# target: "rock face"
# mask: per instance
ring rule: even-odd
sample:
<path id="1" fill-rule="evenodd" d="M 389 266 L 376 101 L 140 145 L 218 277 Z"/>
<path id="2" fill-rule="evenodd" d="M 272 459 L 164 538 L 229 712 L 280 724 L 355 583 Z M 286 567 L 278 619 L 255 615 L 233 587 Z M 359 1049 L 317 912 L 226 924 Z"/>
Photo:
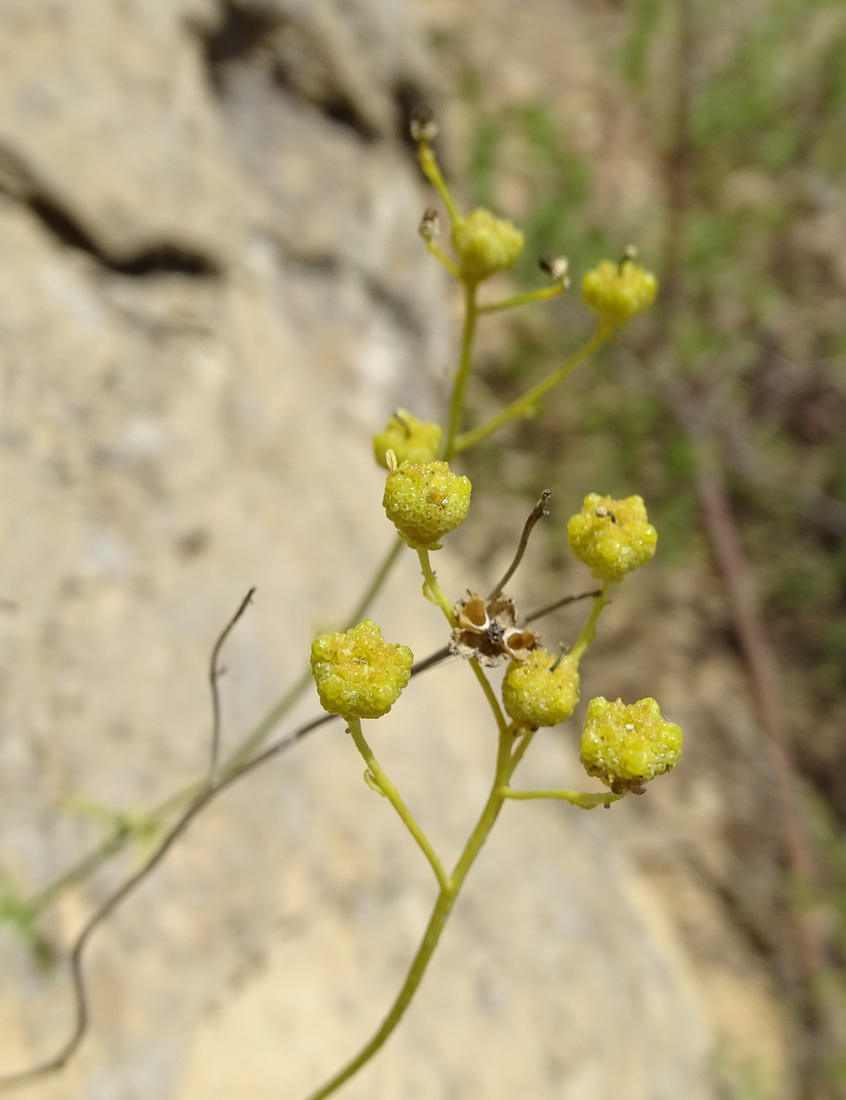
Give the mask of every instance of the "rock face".
<path id="1" fill-rule="evenodd" d="M 211 643 L 251 584 L 258 599 L 230 641 L 223 684 L 225 748 L 232 748 L 300 675 L 312 635 L 347 616 L 390 543 L 368 439 L 398 404 L 423 415 L 440 411 L 452 347 L 448 288 L 415 233 L 428 196 L 402 137 L 409 105 L 431 91 L 423 37 L 403 1 L 6 0 L 0 8 L 0 801 L 3 870 L 23 895 L 35 894 L 98 842 L 97 813 L 79 814 L 79 797 L 119 810 L 149 808 L 203 773 L 208 750 L 207 664 Z M 93 1019 L 83 1047 L 65 1070 L 33 1086 L 38 1097 L 200 1100 L 304 1096 L 366 1040 L 390 1004 L 424 926 L 434 893 L 430 873 L 388 806 L 361 782 L 362 764 L 339 726 L 331 726 L 222 796 L 92 942 L 87 959 Z M 714 1096 L 709 1064 L 719 1031 L 697 975 L 698 960 L 624 839 L 639 811 L 624 804 L 615 814 L 568 812 L 552 805 L 511 806 L 481 859 L 410 1015 L 383 1055 L 344 1091 L 345 1097 L 509 1097 L 650 1100 Z M 379 758 L 450 861 L 486 797 L 494 740 L 472 676 L 454 666 L 419 678 L 372 739 Z M 0 1074 L 49 1056 L 68 1034 L 71 1000 L 64 965 L 43 974 L 8 926 L 1 929 Z M 416 560 L 409 554 L 372 611 L 387 635 L 425 654 L 445 641 L 436 610 L 420 600 Z M 43 930 L 62 950 L 94 908 L 144 854 L 136 850 L 105 866 L 48 911 Z M 539 746 L 532 777 L 575 784 L 575 746 L 558 731 Z M 766 1037 L 779 1034 L 763 971 L 749 961 L 748 981 L 734 991 Z M 452 592 L 480 583 L 445 552 L 439 567 Z M 311 694 L 294 714 L 311 717 L 317 705 Z M 648 828 L 666 826 L 660 801 Z"/>

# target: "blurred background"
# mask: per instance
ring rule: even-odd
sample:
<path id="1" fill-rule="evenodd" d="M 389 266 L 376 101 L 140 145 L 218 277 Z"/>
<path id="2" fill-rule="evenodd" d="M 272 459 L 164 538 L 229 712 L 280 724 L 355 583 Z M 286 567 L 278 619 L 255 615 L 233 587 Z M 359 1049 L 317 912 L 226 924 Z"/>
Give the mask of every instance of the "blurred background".
<path id="1" fill-rule="evenodd" d="M 556 303 L 485 318 L 468 414 L 479 421 L 524 391 L 591 333 L 578 290 L 583 271 L 633 244 L 662 281 L 659 301 L 527 420 L 467 456 L 475 513 L 437 564 L 451 594 L 498 577 L 541 488 L 556 495 L 511 593 L 527 608 L 585 586 L 585 572 L 568 560 L 564 524 L 585 493 L 642 494 L 661 536 L 656 561 L 620 588 L 586 668 L 582 696 L 656 697 L 688 738 L 680 771 L 605 815 L 539 805 L 507 807 L 411 1014 L 382 1057 L 345 1091 L 351 1098 L 478 1097 L 776 1100 L 846 1097 L 845 588 L 846 9 L 839 0 L 377 0 L 1 0 L 0 5 L 0 900 L 0 1074 L 50 1054 L 71 1023 L 64 953 L 86 917 L 138 862 L 144 843 L 65 881 L 129 808 L 139 817 L 203 769 L 208 735 L 206 668 L 211 642 L 252 583 L 259 599 L 231 641 L 224 684 L 227 748 L 252 728 L 297 677 L 311 636 L 345 618 L 389 543 L 368 441 L 396 407 L 442 416 L 461 302 L 415 234 L 431 198 L 404 134 L 415 103 L 432 102 L 440 124 L 439 155 L 462 208 L 486 204 L 526 230 L 525 258 L 491 295 L 539 285 L 538 256 L 567 255 L 574 288 Z M 346 738 L 323 732 L 219 801 L 90 950 L 92 1030 L 74 1063 L 30 1090 L 46 1098 L 303 1096 L 369 1037 L 398 986 L 432 902 L 426 868 L 363 783 Z M 490 771 L 491 734 L 461 668 L 413 682 L 408 709 L 387 719 L 375 750 L 448 859 L 472 821 Z M 385 631 L 422 654 L 443 644 L 438 619 L 420 601 L 415 561 L 404 561 L 373 612 Z M 533 745 L 524 785 L 580 785 L 573 730 Z M 581 620 L 571 609 L 543 627 L 547 642 L 574 639 Z"/>
<path id="2" fill-rule="evenodd" d="M 741 832 L 733 838 L 734 867 L 724 885 L 747 915 L 753 889 L 750 865 L 769 860 L 770 887 L 788 908 L 746 928 L 777 974 L 791 1008 L 799 1069 L 795 1095 L 843 1095 L 843 884 L 844 480 L 844 292 L 846 288 L 844 174 L 846 106 L 845 13 L 841 4 L 808 0 L 736 3 L 633 1 L 575 4 L 565 19 L 558 4 L 538 4 L 510 14 L 497 4 L 445 5 L 432 24 L 437 56 L 460 96 L 461 137 L 451 149 L 471 201 L 507 208 L 527 227 L 529 241 L 519 285 L 531 284 L 533 259 L 540 253 L 568 255 L 577 280 L 588 265 L 635 242 L 662 279 L 659 305 L 573 380 L 565 398 L 522 430 L 520 462 L 500 447 L 472 457 L 477 478 L 531 498 L 540 474 L 560 464 L 575 480 L 645 495 L 662 537 L 661 566 L 651 575 L 658 591 L 641 588 L 638 617 L 679 613 L 678 592 L 691 600 L 697 641 L 736 660 L 754 699 L 753 771 L 769 756 L 767 783 L 739 774 L 721 729 L 735 703 L 726 684 L 714 684 L 722 719 L 710 726 L 708 751 Z M 520 391 L 567 336 L 588 332 L 574 295 L 557 309 L 506 322 L 487 347 L 488 363 L 476 395 L 480 410 Z M 751 843 L 747 825 L 757 815 L 768 816 L 778 838 L 767 856 Z M 749 1084 L 743 1095 L 769 1095 L 765 1086 Z M 635 649 L 634 662 L 652 659 Z"/>

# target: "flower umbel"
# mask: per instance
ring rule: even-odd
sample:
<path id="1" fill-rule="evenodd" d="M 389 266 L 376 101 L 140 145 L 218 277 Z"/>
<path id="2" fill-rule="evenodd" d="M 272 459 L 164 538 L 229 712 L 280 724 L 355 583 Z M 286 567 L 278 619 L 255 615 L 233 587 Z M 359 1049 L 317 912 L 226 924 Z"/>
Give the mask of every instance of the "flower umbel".
<path id="1" fill-rule="evenodd" d="M 426 463 L 433 461 L 439 452 L 443 430 L 440 424 L 433 422 L 422 422 L 403 409 L 397 409 L 388 422 L 384 430 L 373 438 L 374 454 L 377 462 L 386 469 L 390 469 L 387 457 L 387 450 L 393 450 L 398 465 L 404 462 Z"/>
<path id="2" fill-rule="evenodd" d="M 325 710 L 345 718 L 378 718 L 389 712 L 408 682 L 414 655 L 408 647 L 384 641 L 379 627 L 372 620 L 365 620 L 346 632 L 320 635 L 313 641 L 311 649 L 311 667 L 321 704 Z"/>
<path id="3" fill-rule="evenodd" d="M 497 272 L 509 269 L 522 252 L 524 245 L 524 235 L 509 221 L 500 219 L 484 208 L 479 208 L 466 217 L 456 220 L 452 228 L 451 238 L 453 247 L 458 258 L 461 275 L 468 283 L 477 283 L 487 279 Z"/>
<path id="4" fill-rule="evenodd" d="M 656 296 L 658 285 L 656 276 L 633 261 L 633 250 L 627 252 L 622 261 L 618 263 L 608 260 L 603 261 L 594 269 L 586 273 L 583 280 L 583 297 L 586 304 L 597 314 L 599 319 L 614 327 L 624 324 L 637 314 L 649 308 Z"/>
<path id="5" fill-rule="evenodd" d="M 626 706 L 619 698 L 613 703 L 599 696 L 589 703 L 580 744 L 581 761 L 589 775 L 597 777 L 615 793 L 643 793 L 647 782 L 656 776 L 676 767 L 682 750 L 683 733 L 679 726 L 663 718 L 658 703 L 650 697 Z"/>
<path id="6" fill-rule="evenodd" d="M 389 472 L 386 482 L 383 503 L 387 516 L 395 525 L 399 534 L 410 548 L 420 550 L 440 549 L 439 539 L 462 524 L 468 513 L 471 493 L 471 483 L 467 477 L 453 474 L 446 462 L 437 461 L 426 463 L 406 462 Z"/>
<path id="7" fill-rule="evenodd" d="M 603 581 L 618 582 L 630 571 L 647 563 L 654 554 L 657 542 L 657 532 L 649 522 L 643 499 L 637 495 L 619 500 L 593 493 L 584 498 L 582 510 L 572 516 L 568 522 L 568 535 L 571 548 L 576 557 L 588 566 L 596 578 Z"/>
<path id="8" fill-rule="evenodd" d="M 557 725 L 571 715 L 579 699 L 579 682 L 578 661 L 570 656 L 556 657 L 543 648 L 537 648 L 530 652 L 524 661 L 512 661 L 506 673 L 502 687 L 503 704 L 510 717 L 522 726 L 534 729 L 540 727 Z"/>

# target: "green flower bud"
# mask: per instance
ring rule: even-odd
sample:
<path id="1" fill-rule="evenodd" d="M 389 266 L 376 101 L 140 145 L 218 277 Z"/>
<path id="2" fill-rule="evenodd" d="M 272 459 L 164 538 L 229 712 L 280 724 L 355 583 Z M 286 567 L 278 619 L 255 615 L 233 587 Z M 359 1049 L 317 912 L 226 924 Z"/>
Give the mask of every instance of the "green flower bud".
<path id="1" fill-rule="evenodd" d="M 626 706 L 619 698 L 613 703 L 600 696 L 589 703 L 580 744 L 581 761 L 589 775 L 597 777 L 615 793 L 643 793 L 645 782 L 677 766 L 682 748 L 683 734 L 679 726 L 663 718 L 658 703 L 650 697 Z"/>
<path id="2" fill-rule="evenodd" d="M 649 523 L 644 503 L 640 495 L 618 500 L 593 493 L 584 498 L 582 510 L 571 517 L 568 523 L 568 536 L 573 553 L 592 570 L 593 576 L 602 581 L 618 582 L 630 571 L 647 563 L 654 554 L 657 542 L 657 532 Z"/>
<path id="3" fill-rule="evenodd" d="M 471 484 L 468 478 L 451 472 L 444 460 L 426 463 L 406 462 L 388 474 L 382 503 L 389 519 L 393 522 L 404 541 L 413 549 L 440 549 L 439 539 L 462 524 L 468 513 L 471 493 Z"/>
<path id="4" fill-rule="evenodd" d="M 403 409 L 398 409 L 389 420 L 384 430 L 373 438 L 374 453 L 376 460 L 382 467 L 389 469 L 387 450 L 393 450 L 398 465 L 406 461 L 418 463 L 426 463 L 434 460 L 439 452 L 443 429 L 440 424 L 433 422 L 422 422 Z"/>
<path id="5" fill-rule="evenodd" d="M 511 661 L 503 681 L 502 690 L 503 704 L 508 714 L 516 723 L 531 728 L 553 726 L 567 719 L 572 713 L 579 699 L 579 684 L 578 661 L 569 656 L 557 658 L 542 647 L 529 652 L 525 661 Z"/>
<path id="6" fill-rule="evenodd" d="M 585 302 L 602 320 L 616 327 L 625 323 L 637 314 L 647 309 L 653 302 L 657 292 L 658 284 L 655 276 L 626 256 L 619 264 L 607 259 L 585 275 L 583 281 L 583 297 Z"/>
<path id="7" fill-rule="evenodd" d="M 385 642 L 378 626 L 372 620 L 365 620 L 346 632 L 320 635 L 313 641 L 311 649 L 311 667 L 321 704 L 326 711 L 347 718 L 377 718 L 389 712 L 408 682 L 414 655 L 408 647 Z"/>
<path id="8" fill-rule="evenodd" d="M 509 221 L 495 217 L 489 210 L 479 208 L 465 218 L 456 220 L 452 227 L 451 239 L 453 248 L 459 260 L 459 266 L 462 277 L 470 283 L 477 283 L 487 279 L 497 272 L 509 269 L 522 252 L 524 245 L 524 235 Z"/>

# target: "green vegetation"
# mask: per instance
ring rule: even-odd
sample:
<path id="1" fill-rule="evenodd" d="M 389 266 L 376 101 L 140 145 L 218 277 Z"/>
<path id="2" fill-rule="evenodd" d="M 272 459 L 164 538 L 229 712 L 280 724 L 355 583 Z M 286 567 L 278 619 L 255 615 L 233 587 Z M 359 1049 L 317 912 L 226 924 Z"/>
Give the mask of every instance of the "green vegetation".
<path id="1" fill-rule="evenodd" d="M 846 684 L 846 631 L 835 612 L 846 601 L 846 354 L 846 220 L 842 184 L 846 168 L 846 8 L 837 0 L 785 0 L 739 7 L 725 2 L 690 8 L 687 27 L 682 22 L 685 5 L 629 0 L 608 37 L 606 82 L 627 104 L 648 144 L 633 151 L 653 175 L 653 190 L 640 213 L 638 243 L 662 280 L 663 301 L 574 382 L 574 399 L 531 426 L 532 449 L 543 465 L 555 457 L 582 468 L 586 480 L 621 495 L 636 486 L 649 499 L 667 549 L 684 561 L 695 548 L 699 506 L 692 484 L 691 432 L 700 432 L 720 455 L 772 623 L 785 641 L 798 635 L 816 686 L 832 703 Z M 531 176 L 531 206 L 520 214 L 527 248 L 514 274 L 527 283 L 538 255 L 566 253 L 575 279 L 601 255 L 621 252 L 631 231 L 631 215 L 601 204 L 603 174 L 616 172 L 633 150 L 604 150 L 601 162 L 578 153 L 572 135 L 544 103 L 534 102 L 486 113 L 475 79 L 467 75 L 462 86 L 475 124 L 463 176 L 472 200 L 499 205 L 507 183 Z M 488 365 L 487 380 L 497 396 L 522 389 L 579 320 L 570 302 L 539 322 L 515 321 L 507 354 Z M 529 493 L 537 477 L 523 466 L 514 479 L 489 450 L 475 474 Z"/>

